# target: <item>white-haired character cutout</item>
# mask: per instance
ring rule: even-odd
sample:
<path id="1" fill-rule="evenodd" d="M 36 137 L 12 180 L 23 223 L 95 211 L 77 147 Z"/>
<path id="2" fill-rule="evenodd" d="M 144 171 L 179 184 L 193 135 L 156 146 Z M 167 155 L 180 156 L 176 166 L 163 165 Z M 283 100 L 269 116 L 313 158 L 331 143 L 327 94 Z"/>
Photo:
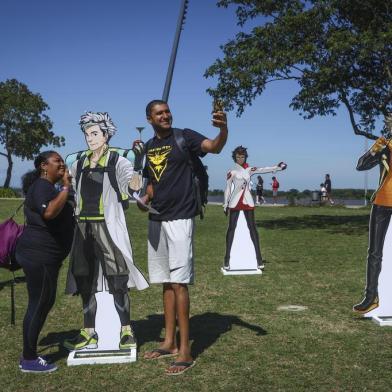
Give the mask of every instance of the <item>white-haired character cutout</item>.
<path id="1" fill-rule="evenodd" d="M 108 138 L 108 142 L 112 136 L 116 133 L 117 129 L 108 113 L 104 112 L 96 112 L 98 113 L 91 112 L 87 112 L 81 116 L 79 123 L 84 134 L 89 127 L 96 125 L 99 127 L 103 134 L 106 134 Z"/>
<path id="2" fill-rule="evenodd" d="M 87 112 L 81 116 L 79 123 L 87 144 L 88 150 L 73 154 L 70 167 L 76 198 L 75 214 L 77 221 L 68 274 L 66 292 L 72 294 L 80 294 L 83 302 L 84 326 L 75 338 L 65 341 L 64 346 L 70 350 L 78 350 L 97 347 L 99 338 L 95 330 L 95 319 L 97 308 L 95 293 L 108 290 L 113 296 L 114 302 L 121 324 L 121 330 L 119 336 L 119 349 L 136 349 L 136 341 L 130 325 L 130 306 L 128 290 L 132 286 L 140 290 L 148 287 L 148 283 L 134 263 L 123 208 L 124 194 L 127 198 L 140 188 L 137 173 L 134 169 L 134 163 L 142 156 L 142 148 L 138 145 L 131 150 L 112 148 L 108 144 L 117 129 L 108 113 L 102 112 Z"/>

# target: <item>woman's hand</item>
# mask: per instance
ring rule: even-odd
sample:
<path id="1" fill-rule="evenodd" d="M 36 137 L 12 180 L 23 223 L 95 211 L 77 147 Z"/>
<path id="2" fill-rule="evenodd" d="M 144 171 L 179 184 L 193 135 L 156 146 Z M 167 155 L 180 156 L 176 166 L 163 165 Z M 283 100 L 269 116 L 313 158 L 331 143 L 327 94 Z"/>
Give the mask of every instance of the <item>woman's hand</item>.
<path id="1" fill-rule="evenodd" d="M 65 169 L 64 174 L 61 180 L 63 186 L 67 187 L 71 186 L 72 178 L 72 177 L 69 171 L 67 166 L 65 166 Z"/>

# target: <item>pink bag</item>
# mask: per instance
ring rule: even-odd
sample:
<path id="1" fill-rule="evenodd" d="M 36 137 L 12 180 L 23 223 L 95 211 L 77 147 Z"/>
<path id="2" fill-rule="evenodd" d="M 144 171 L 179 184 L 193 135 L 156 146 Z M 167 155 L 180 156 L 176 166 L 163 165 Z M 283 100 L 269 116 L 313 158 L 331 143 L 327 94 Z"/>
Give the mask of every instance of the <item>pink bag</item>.
<path id="1" fill-rule="evenodd" d="M 9 269 L 10 270 L 15 270 L 21 267 L 16 263 L 14 255 L 17 241 L 24 229 L 24 225 L 17 224 L 13 218 L 17 212 L 21 207 L 24 204 L 22 203 L 11 217 L 0 224 L 0 267 Z"/>

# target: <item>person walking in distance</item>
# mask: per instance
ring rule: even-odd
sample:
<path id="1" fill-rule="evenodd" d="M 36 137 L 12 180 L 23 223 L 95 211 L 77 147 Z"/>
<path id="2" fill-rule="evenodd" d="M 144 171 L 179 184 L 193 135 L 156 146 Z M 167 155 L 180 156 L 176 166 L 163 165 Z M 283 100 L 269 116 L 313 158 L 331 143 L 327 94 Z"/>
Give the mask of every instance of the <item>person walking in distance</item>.
<path id="1" fill-rule="evenodd" d="M 276 205 L 277 201 L 278 194 L 278 190 L 280 185 L 276 177 L 274 175 L 272 178 L 272 184 L 273 200 L 273 204 Z"/>
<path id="2" fill-rule="evenodd" d="M 256 187 L 256 204 L 260 205 L 265 203 L 265 200 L 263 196 L 263 182 L 264 182 L 261 176 L 257 176 L 258 181 Z"/>
<path id="3" fill-rule="evenodd" d="M 325 176 L 325 180 L 324 184 L 326 191 L 326 197 L 330 204 L 333 205 L 334 203 L 334 201 L 332 199 L 332 188 L 330 176 L 331 175 L 327 174 Z"/>

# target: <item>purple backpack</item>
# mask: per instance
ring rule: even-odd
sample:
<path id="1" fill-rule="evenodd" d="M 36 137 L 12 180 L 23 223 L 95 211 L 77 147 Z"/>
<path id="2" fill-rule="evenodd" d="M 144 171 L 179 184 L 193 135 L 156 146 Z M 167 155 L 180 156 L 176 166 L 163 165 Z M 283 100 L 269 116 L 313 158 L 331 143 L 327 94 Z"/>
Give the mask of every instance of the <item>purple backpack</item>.
<path id="1" fill-rule="evenodd" d="M 14 254 L 17 241 L 24 229 L 24 225 L 20 225 L 15 222 L 13 218 L 17 212 L 21 207 L 24 204 L 22 203 L 11 217 L 0 224 L 0 267 L 5 268 L 11 270 L 15 270 L 20 268 L 15 259 Z"/>

